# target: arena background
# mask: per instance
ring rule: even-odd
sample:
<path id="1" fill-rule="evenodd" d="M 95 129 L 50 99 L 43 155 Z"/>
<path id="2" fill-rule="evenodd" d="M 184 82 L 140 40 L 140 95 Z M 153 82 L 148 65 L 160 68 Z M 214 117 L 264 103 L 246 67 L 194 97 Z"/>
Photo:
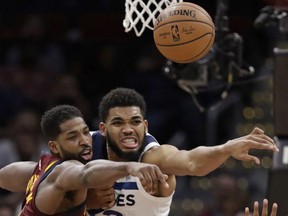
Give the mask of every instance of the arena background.
<path id="1" fill-rule="evenodd" d="M 225 71 L 219 71 L 220 88 L 214 81 L 212 77 L 207 80 L 207 84 L 195 98 L 204 110 L 200 110 L 192 95 L 180 88 L 175 77 L 163 72 L 165 67 L 170 67 L 166 60 L 158 51 L 153 42 L 153 32 L 147 29 L 141 37 L 137 37 L 133 31 L 125 33 L 122 24 L 124 17 L 124 0 L 100 0 L 96 1 L 64 0 L 29 0 L 15 1 L 1 0 L 0 5 L 0 148 L 4 156 L 0 156 L 0 167 L 15 160 L 28 160 L 35 159 L 45 144 L 39 146 L 41 135 L 39 128 L 39 117 L 47 108 L 60 103 L 76 104 L 83 112 L 93 130 L 98 128 L 97 109 L 100 98 L 111 89 L 119 86 L 135 88 L 146 98 L 148 109 L 149 131 L 162 143 L 172 143 L 183 149 L 189 149 L 202 145 L 216 145 L 235 137 L 249 133 L 255 125 L 263 129 L 273 138 L 275 134 L 273 112 L 273 101 L 274 47 L 285 47 L 286 33 L 280 30 L 278 18 L 273 17 L 255 26 L 255 21 L 267 6 L 275 5 L 275 2 L 255 0 L 244 0 L 222 1 L 230 4 L 227 13 L 229 33 L 237 33 L 242 37 L 241 52 L 241 65 L 237 65 L 245 72 L 236 74 L 232 83 L 228 83 Z M 249 163 L 240 163 L 231 159 L 224 166 L 204 178 L 190 177 L 178 177 L 177 189 L 171 211 L 171 215 L 213 215 L 217 212 L 216 208 L 234 208 L 241 211 L 244 205 L 250 205 L 253 200 L 260 201 L 267 196 L 269 175 L 272 165 L 272 153 L 256 152 L 262 158 L 260 167 Z M 214 19 L 217 14 L 217 5 L 220 1 L 190 1 L 204 7 Z M 173 65 L 180 74 L 185 70 L 184 78 L 190 82 L 198 68 L 194 65 L 185 65 L 185 69 L 178 65 Z M 7 145 L 22 146 L 8 156 Z M 4 203 L 9 193 L 2 191 L 0 202 Z M 228 44 L 225 51 L 234 52 L 235 46 Z M 18 197 L 10 198 L 10 203 L 17 204 Z M 23 137 L 25 133 L 31 135 L 26 142 Z M 222 101 L 221 96 L 223 92 L 228 93 Z M 222 37 L 216 38 L 220 45 Z M 273 16 L 274 11 L 268 15 Z"/>

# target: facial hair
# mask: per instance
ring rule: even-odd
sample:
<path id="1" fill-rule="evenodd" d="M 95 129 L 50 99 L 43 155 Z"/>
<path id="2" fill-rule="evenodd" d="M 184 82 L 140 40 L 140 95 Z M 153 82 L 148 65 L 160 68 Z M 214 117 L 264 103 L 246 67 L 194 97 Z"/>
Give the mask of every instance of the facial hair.
<path id="1" fill-rule="evenodd" d="M 144 138 L 141 144 L 139 149 L 135 151 L 133 150 L 126 151 L 122 151 L 118 146 L 116 142 L 111 138 L 108 132 L 107 133 L 106 140 L 108 145 L 115 154 L 119 157 L 125 160 L 126 161 L 138 161 L 140 157 L 142 152 L 144 149 Z"/>
<path id="2" fill-rule="evenodd" d="M 84 164 L 85 164 L 91 160 L 85 160 L 85 159 L 81 157 L 82 152 L 86 150 L 88 148 L 92 148 L 89 146 L 85 146 L 85 144 L 82 150 L 79 154 L 75 154 L 66 150 L 61 146 L 60 147 L 60 148 L 62 155 L 63 158 L 62 159 L 63 161 L 70 160 L 75 160 L 79 161 Z"/>

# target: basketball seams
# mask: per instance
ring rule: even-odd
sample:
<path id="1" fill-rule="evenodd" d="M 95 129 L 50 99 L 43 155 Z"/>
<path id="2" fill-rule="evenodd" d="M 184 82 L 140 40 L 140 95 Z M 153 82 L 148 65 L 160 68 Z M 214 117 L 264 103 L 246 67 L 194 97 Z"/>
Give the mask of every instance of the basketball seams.
<path id="1" fill-rule="evenodd" d="M 167 47 L 179 46 L 187 44 L 192 43 L 208 35 L 211 35 L 212 37 L 209 39 L 213 38 L 213 34 L 214 33 L 208 33 L 210 32 L 206 33 L 196 38 L 195 38 L 192 40 L 187 41 L 182 43 L 168 44 L 166 45 L 165 43 L 165 45 L 157 43 L 154 43 L 158 46 L 165 47 Z M 209 45 L 211 40 L 210 40 L 208 44 Z M 208 47 L 207 45 L 204 50 Z"/>
<path id="2" fill-rule="evenodd" d="M 213 24 L 202 21 L 196 20 L 174 20 L 176 21 L 167 22 L 157 26 L 154 30 L 155 31 L 159 29 L 160 27 L 164 27 L 165 25 L 174 24 L 172 23 L 187 22 L 191 22 L 191 21 L 193 22 L 205 24 L 211 27 L 213 33 L 214 31 L 214 27 L 213 23 L 211 23 Z"/>
<path id="3" fill-rule="evenodd" d="M 173 9 L 171 8 L 175 7 L 178 7 L 176 8 L 178 9 L 182 9 L 180 8 L 184 6 L 192 8 L 199 11 L 208 18 L 209 18 L 210 21 L 213 22 L 213 20 L 208 12 L 203 9 L 197 5 L 196 5 L 192 3 L 188 3 L 182 2 L 180 6 L 171 5 L 165 8 L 167 9 L 164 9 L 165 11 L 168 10 L 167 11 L 171 9 L 172 11 Z M 179 3 L 176 4 L 179 5 Z M 177 9 L 175 8 L 173 8 L 175 9 Z"/>
<path id="4" fill-rule="evenodd" d="M 174 59 L 175 60 L 170 59 L 171 61 L 175 61 L 179 63 L 189 63 L 195 59 L 197 59 L 195 60 L 199 59 L 199 55 L 201 59 L 205 54 L 206 50 L 209 46 L 210 48 L 210 44 L 214 42 L 213 37 L 211 37 L 209 43 L 207 43 L 207 47 L 206 45 L 205 49 L 201 50 L 203 51 L 201 52 L 197 55 L 192 58 L 191 58 L 181 61 Z M 204 55 L 202 54 L 204 53 Z"/>
<path id="5" fill-rule="evenodd" d="M 213 45 L 215 38 L 215 25 L 210 15 L 201 6 L 188 2 L 181 2 L 169 6 L 158 15 L 157 20 L 154 25 L 153 34 L 155 44 L 162 55 L 173 62 L 184 63 L 191 63 L 196 61 L 205 56 Z"/>

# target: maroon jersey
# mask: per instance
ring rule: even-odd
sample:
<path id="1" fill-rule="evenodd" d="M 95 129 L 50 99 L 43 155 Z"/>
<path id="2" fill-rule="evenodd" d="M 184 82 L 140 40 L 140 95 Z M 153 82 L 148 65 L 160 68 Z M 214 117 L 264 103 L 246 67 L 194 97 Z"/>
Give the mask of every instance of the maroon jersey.
<path id="1" fill-rule="evenodd" d="M 45 154 L 47 155 L 42 155 L 29 181 L 26 190 L 25 198 L 23 202 L 21 214 L 20 212 L 19 216 L 48 216 L 37 209 L 35 202 L 35 198 L 39 184 L 41 183 L 54 168 L 54 167 L 62 162 L 59 158 L 56 157 L 49 154 Z M 84 203 L 66 212 L 52 215 L 54 216 L 86 216 L 86 212 L 85 205 Z"/>

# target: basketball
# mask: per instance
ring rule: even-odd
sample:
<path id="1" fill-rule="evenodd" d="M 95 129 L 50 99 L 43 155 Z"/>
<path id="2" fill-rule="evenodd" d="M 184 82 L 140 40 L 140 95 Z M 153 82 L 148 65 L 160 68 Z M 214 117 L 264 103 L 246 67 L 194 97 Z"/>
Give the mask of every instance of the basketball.
<path id="1" fill-rule="evenodd" d="M 214 42 L 215 36 L 215 27 L 212 19 L 208 13 L 201 6 L 188 2 L 179 2 L 171 5 L 165 8 L 158 16 L 154 25 L 153 35 L 156 46 L 162 55 L 173 62 L 180 63 L 192 63 L 204 57 L 210 50 Z"/>

